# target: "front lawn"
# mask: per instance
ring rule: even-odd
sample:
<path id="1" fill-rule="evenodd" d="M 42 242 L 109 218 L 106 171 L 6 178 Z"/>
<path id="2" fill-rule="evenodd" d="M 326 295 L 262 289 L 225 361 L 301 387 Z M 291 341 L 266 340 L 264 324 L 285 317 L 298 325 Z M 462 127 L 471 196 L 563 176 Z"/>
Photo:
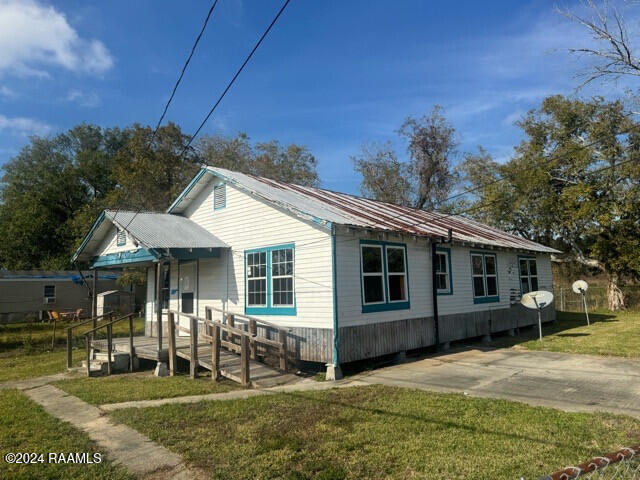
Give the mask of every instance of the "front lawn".
<path id="1" fill-rule="evenodd" d="M 311 392 L 300 392 L 254 397 L 248 399 L 168 405 L 153 408 L 120 410 L 113 413 L 115 419 L 129 425 L 184 457 L 186 461 L 211 473 L 214 479 L 264 478 L 377 479 L 423 478 L 436 479 L 495 479 L 534 478 L 623 446 L 637 443 L 640 438 L 640 421 L 625 416 L 570 413 L 501 400 L 474 398 L 457 394 L 440 394 L 382 386 L 367 386 Z"/>
<path id="2" fill-rule="evenodd" d="M 584 313 L 564 312 L 557 312 L 557 322 L 543 324 L 543 341 L 538 341 L 538 327 L 522 329 L 520 335 L 515 337 L 496 337 L 492 343 L 493 346 L 504 347 L 517 345 L 526 349 L 559 352 L 613 356 L 632 358 L 640 358 L 640 313 L 634 312 L 611 313 L 600 312 L 590 314 L 591 325 L 587 327 Z"/>
<path id="3" fill-rule="evenodd" d="M 184 373 L 173 377 L 156 377 L 150 372 L 137 372 L 130 374 L 117 374 L 106 377 L 85 377 L 56 381 L 53 385 L 89 403 L 96 405 L 129 401 L 147 400 L 214 393 L 221 393 L 240 388 L 238 384 L 225 380 L 215 382 L 211 380 L 210 376 L 202 376 L 194 380 Z"/>
<path id="4" fill-rule="evenodd" d="M 65 322 L 59 322 L 56 328 L 56 338 L 55 347 L 52 352 L 52 342 L 53 324 L 39 322 L 35 323 L 21 323 L 0 325 L 0 382 L 11 380 L 17 380 L 64 372 L 66 371 L 66 328 L 72 324 Z M 79 334 L 90 329 L 92 325 L 85 325 L 76 330 L 78 334 L 74 339 L 75 348 L 73 354 L 74 365 L 78 365 L 84 357 L 84 336 Z M 113 336 L 128 336 L 128 322 L 124 321 L 114 325 Z M 139 318 L 134 320 L 134 334 L 139 335 L 144 333 L 144 319 Z"/>
<path id="5" fill-rule="evenodd" d="M 87 435 L 64 422 L 59 421 L 45 412 L 43 408 L 16 390 L 5 390 L 0 392 L 0 458 L 0 478 L 7 479 L 96 479 L 115 480 L 134 479 L 121 467 L 116 467 L 103 458 L 102 463 L 84 464 L 47 463 L 49 452 L 64 453 L 88 453 L 90 457 L 95 453 L 101 453 Z M 4 457 L 7 452 L 30 452 L 44 454 L 44 463 L 24 464 L 10 464 L 5 461 Z"/>

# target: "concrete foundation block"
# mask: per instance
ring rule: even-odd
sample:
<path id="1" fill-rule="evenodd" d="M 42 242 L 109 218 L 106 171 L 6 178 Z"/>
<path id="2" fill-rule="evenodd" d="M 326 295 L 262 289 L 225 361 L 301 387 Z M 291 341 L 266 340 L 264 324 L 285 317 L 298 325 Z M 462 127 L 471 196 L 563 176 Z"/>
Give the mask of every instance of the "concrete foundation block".
<path id="1" fill-rule="evenodd" d="M 342 379 L 343 377 L 342 371 L 340 365 L 328 364 L 325 366 L 327 367 L 326 372 L 326 380 L 334 381 Z"/>
<path id="2" fill-rule="evenodd" d="M 440 350 L 442 351 L 446 351 L 450 350 L 451 347 L 450 342 L 447 341 L 440 344 Z"/>
<path id="3" fill-rule="evenodd" d="M 165 377 L 169 375 L 168 369 L 166 363 L 162 362 L 158 362 L 155 368 L 154 372 L 154 376 L 159 377 Z"/>
<path id="4" fill-rule="evenodd" d="M 493 340 L 492 339 L 490 334 L 485 334 L 487 335 L 482 336 L 481 341 L 483 343 L 489 343 Z"/>
<path id="5" fill-rule="evenodd" d="M 516 335 L 515 329 L 511 329 L 507 330 L 507 335 L 513 337 Z"/>

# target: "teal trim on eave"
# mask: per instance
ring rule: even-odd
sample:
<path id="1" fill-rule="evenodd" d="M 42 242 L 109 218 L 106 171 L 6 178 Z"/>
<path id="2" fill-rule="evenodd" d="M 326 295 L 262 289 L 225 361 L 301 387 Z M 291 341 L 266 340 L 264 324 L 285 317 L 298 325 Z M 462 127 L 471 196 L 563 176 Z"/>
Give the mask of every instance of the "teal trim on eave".
<path id="1" fill-rule="evenodd" d="M 440 251 L 447 253 L 448 260 L 449 278 L 449 292 L 437 292 L 437 296 L 442 296 L 453 295 L 454 291 L 453 289 L 452 270 L 452 262 L 451 255 L 452 257 L 451 249 L 447 247 L 436 247 L 436 252 Z"/>
<path id="2" fill-rule="evenodd" d="M 297 316 L 296 280 L 295 282 L 296 273 L 295 242 L 271 246 L 244 250 L 244 273 L 245 305 L 244 309 L 246 315 L 274 315 Z M 271 251 L 276 250 L 285 249 L 290 247 L 293 251 L 294 270 L 293 273 L 293 306 L 288 306 L 276 307 L 272 305 L 272 284 L 271 261 Z M 267 302 L 267 306 L 247 306 L 247 275 L 246 258 L 248 253 L 266 252 L 267 293 L 266 291 Z"/>
<path id="3" fill-rule="evenodd" d="M 74 263 L 83 250 L 97 228 L 104 219 L 105 215 L 104 209 L 98 216 L 94 222 L 91 228 L 87 234 L 84 238 L 80 246 L 75 252 L 71 259 L 71 263 Z"/>
<path id="4" fill-rule="evenodd" d="M 142 248 L 135 251 L 127 251 L 107 254 L 96 257 L 92 260 L 92 268 L 107 267 L 152 261 L 155 261 L 160 257 L 149 250 Z"/>
<path id="5" fill-rule="evenodd" d="M 193 188 L 199 180 L 204 174 L 208 172 L 208 169 L 202 167 L 199 172 L 195 176 L 187 186 L 180 194 L 177 199 L 173 202 L 167 210 L 166 213 L 171 213 L 178 205 L 182 200 Z"/>

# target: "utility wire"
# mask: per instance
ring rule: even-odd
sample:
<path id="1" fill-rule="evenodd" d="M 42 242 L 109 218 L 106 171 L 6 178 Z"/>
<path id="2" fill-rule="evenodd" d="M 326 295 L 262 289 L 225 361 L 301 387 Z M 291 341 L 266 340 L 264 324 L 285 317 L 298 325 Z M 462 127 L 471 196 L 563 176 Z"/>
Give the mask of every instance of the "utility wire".
<path id="1" fill-rule="evenodd" d="M 152 143 L 163 120 L 174 97 L 178 87 L 193 56 L 199 42 L 206 28 L 210 18 L 218 3 L 218 0 L 214 0 L 208 12 L 201 29 L 197 36 L 189 54 L 183 66 L 179 76 L 174 86 L 170 96 L 159 119 L 151 137 L 149 144 Z"/>
<path id="2" fill-rule="evenodd" d="M 179 155 L 180 158 L 186 153 L 192 143 L 227 93 L 230 89 L 262 43 L 270 31 L 289 4 L 291 0 L 286 0 L 271 22 L 261 36 L 223 91 L 184 147 Z M 140 210 L 138 210 L 131 219 L 127 225 L 130 225 L 136 217 Z"/>
<path id="3" fill-rule="evenodd" d="M 202 26 L 192 46 L 189 54 L 182 68 L 178 78 L 174 85 L 169 98 L 165 105 L 162 113 L 153 131 L 150 139 L 146 148 L 150 149 L 164 118 L 188 67 L 198 45 L 205 31 L 209 21 L 217 5 L 219 0 L 214 0 L 211 5 L 206 16 Z M 113 220 L 115 220 L 120 210 L 119 205 L 116 209 Z M 130 224 L 133 219 L 125 226 L 125 230 Z"/>

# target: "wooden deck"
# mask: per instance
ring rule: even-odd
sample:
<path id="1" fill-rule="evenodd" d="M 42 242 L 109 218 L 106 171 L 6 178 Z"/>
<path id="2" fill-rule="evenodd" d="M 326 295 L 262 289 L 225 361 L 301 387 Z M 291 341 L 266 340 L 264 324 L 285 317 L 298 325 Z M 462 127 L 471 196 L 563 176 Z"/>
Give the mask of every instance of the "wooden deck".
<path id="1" fill-rule="evenodd" d="M 282 372 L 263 363 L 250 360 L 250 371 L 251 383 L 257 387 L 267 387 L 295 383 L 301 379 L 295 375 Z M 163 338 L 162 350 L 158 351 L 158 342 L 156 337 L 142 336 L 135 336 L 134 341 L 134 355 L 143 359 L 168 362 L 168 339 Z M 220 371 L 221 375 L 234 381 L 240 381 L 241 364 L 239 355 L 222 348 L 220 355 Z M 211 361 L 212 347 L 209 342 L 198 343 L 198 362 L 200 367 L 211 371 Z M 190 352 L 189 337 L 176 336 L 176 355 L 190 362 Z M 129 338 L 113 338 L 113 350 L 116 352 L 129 353 Z M 93 340 L 92 345 L 95 350 L 102 351 L 107 350 L 107 340 Z"/>

